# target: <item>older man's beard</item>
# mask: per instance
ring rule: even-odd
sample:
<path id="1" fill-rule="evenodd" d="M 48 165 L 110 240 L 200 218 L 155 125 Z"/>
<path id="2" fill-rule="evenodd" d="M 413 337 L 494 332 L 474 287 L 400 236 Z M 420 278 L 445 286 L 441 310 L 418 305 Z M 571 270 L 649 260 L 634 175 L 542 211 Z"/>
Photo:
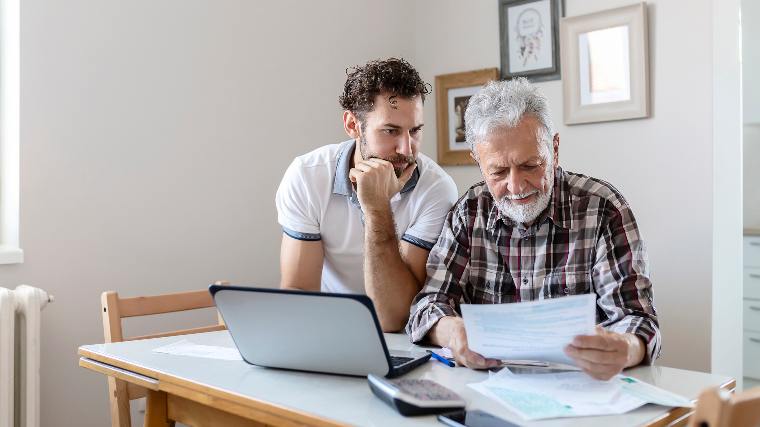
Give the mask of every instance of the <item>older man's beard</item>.
<path id="1" fill-rule="evenodd" d="M 399 154 L 389 157 L 382 157 L 369 151 L 368 144 L 364 135 L 361 135 L 359 142 L 360 153 L 363 160 L 367 160 L 375 158 L 391 162 L 394 166 L 394 171 L 397 178 L 399 178 L 403 172 L 410 165 L 416 163 L 416 158 L 412 155 L 407 156 Z M 403 167 L 396 167 L 396 163 L 403 163 Z"/>
<path id="2" fill-rule="evenodd" d="M 550 163 L 544 177 L 549 186 L 546 192 L 542 192 L 537 190 L 523 194 L 506 195 L 495 202 L 500 213 L 517 223 L 528 224 L 536 220 L 541 213 L 547 208 L 551 200 L 554 184 L 554 176 L 555 170 Z M 527 204 L 516 204 L 510 199 L 521 199 L 536 193 L 539 194 L 534 202 Z"/>

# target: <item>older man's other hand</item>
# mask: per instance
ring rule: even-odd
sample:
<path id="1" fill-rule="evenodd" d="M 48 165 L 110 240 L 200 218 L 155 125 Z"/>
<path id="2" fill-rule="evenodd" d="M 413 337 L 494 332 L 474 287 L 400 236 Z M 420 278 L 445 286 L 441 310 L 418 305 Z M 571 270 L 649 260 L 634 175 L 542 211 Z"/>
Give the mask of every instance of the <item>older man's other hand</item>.
<path id="1" fill-rule="evenodd" d="M 471 350 L 468 346 L 466 333 L 462 318 L 458 317 L 445 317 L 439 321 L 445 326 L 448 339 L 447 345 L 451 350 L 455 360 L 461 365 L 474 369 L 484 369 L 499 366 L 501 362 L 499 360 L 486 358 L 479 354 Z"/>
<path id="2" fill-rule="evenodd" d="M 643 360 L 645 347 L 641 339 L 632 334 L 621 334 L 605 330 L 604 328 L 597 326 L 595 335 L 577 335 L 570 344 L 565 347 L 565 353 L 574 360 L 580 368 L 594 378 L 602 380 L 607 380 L 619 373 L 625 368 L 637 365 Z"/>

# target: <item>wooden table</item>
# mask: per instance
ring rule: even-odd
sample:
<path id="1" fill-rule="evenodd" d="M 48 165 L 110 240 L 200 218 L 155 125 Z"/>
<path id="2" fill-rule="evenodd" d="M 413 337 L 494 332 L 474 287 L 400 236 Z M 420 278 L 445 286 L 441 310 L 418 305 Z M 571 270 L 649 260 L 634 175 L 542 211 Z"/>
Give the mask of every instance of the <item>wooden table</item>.
<path id="1" fill-rule="evenodd" d="M 80 366 L 148 389 L 146 426 L 167 426 L 171 420 L 194 426 L 214 425 L 235 426 L 287 426 L 304 425 L 325 426 L 348 425 L 384 426 L 441 426 L 433 416 L 404 418 L 373 395 L 364 378 L 298 372 L 257 367 L 242 362 L 155 353 L 153 349 L 184 339 L 196 344 L 229 347 L 235 346 L 226 330 L 199 334 L 106 344 L 86 345 L 79 348 Z M 431 379 L 457 392 L 467 401 L 468 409 L 481 409 L 521 425 L 536 426 L 650 426 L 685 425 L 690 410 L 683 408 L 670 409 L 654 405 L 647 405 L 624 415 L 557 419 L 534 422 L 526 422 L 500 404 L 481 395 L 466 385 L 487 379 L 487 373 L 461 367 L 451 368 L 433 360 L 407 374 L 410 378 Z M 736 382 L 728 377 L 659 366 L 646 366 L 627 370 L 626 374 L 695 400 L 702 389 L 712 386 L 733 390 Z M 385 334 L 389 349 L 409 350 L 416 347 L 402 334 Z"/>

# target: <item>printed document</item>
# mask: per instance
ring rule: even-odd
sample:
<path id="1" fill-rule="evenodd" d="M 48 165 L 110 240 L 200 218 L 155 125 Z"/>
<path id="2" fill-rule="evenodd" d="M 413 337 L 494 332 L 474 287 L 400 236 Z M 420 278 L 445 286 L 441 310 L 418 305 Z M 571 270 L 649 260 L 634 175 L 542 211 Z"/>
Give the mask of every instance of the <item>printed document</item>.
<path id="1" fill-rule="evenodd" d="M 575 365 L 571 358 L 565 355 L 563 348 L 577 335 L 595 335 L 596 311 L 596 294 L 590 294 L 574 296 L 525 302 L 502 304 L 462 304 L 461 309 L 469 348 L 487 358 L 506 360 L 533 360 Z"/>

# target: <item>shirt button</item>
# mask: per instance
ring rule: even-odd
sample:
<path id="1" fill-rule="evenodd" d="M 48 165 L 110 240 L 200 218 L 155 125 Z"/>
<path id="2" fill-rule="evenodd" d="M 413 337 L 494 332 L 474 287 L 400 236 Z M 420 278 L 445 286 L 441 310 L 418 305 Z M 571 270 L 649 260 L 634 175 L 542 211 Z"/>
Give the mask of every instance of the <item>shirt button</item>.
<path id="1" fill-rule="evenodd" d="M 528 283 L 528 279 L 526 278 L 523 279 L 523 284 L 527 284 Z"/>

